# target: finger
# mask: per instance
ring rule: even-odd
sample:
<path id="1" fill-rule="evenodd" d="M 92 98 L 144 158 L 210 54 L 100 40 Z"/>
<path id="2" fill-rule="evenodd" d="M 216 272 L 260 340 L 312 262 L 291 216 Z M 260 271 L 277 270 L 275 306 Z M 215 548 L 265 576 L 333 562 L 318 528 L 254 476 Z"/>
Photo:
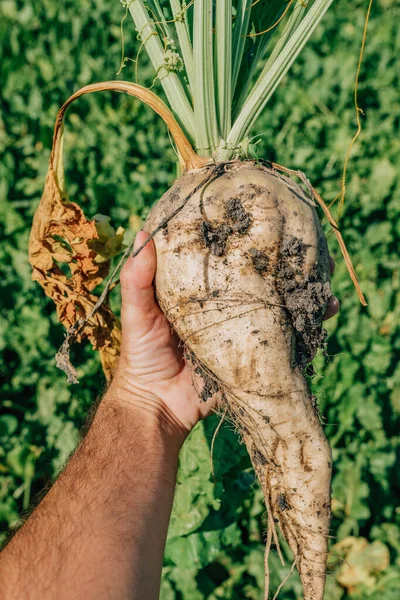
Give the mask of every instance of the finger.
<path id="1" fill-rule="evenodd" d="M 335 268 L 335 262 L 332 256 L 330 254 L 329 256 L 329 261 L 330 275 L 333 275 Z"/>
<path id="2" fill-rule="evenodd" d="M 155 300 L 154 288 L 152 284 L 156 269 L 156 255 L 153 241 L 151 240 L 139 253 L 135 258 L 129 258 L 122 269 L 120 279 L 121 283 L 122 303 L 122 319 L 131 321 L 133 318 L 136 322 L 140 317 L 152 312 L 157 308 Z M 146 240 L 149 236 L 147 232 L 142 231 L 137 234 L 135 241 L 134 250 L 138 249 Z"/>
<path id="3" fill-rule="evenodd" d="M 324 316 L 323 319 L 326 320 L 336 315 L 339 311 L 340 307 L 340 303 L 337 297 L 333 296 L 330 297 L 327 308 Z"/>

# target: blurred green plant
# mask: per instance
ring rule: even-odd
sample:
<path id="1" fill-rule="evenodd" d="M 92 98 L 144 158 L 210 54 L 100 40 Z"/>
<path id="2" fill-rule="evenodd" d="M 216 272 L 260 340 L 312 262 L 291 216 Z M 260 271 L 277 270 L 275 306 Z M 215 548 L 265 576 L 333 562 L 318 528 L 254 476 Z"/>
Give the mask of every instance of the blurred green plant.
<path id="1" fill-rule="evenodd" d="M 396 600 L 400 586 L 399 431 L 400 399 L 400 260 L 398 252 L 400 233 L 400 142 L 397 136 L 400 124 L 400 74 L 398 68 L 400 6 L 396 0 L 383 0 L 373 6 L 359 88 L 359 103 L 365 114 L 362 133 L 352 152 L 349 166 L 346 205 L 341 226 L 369 303 L 366 310 L 360 306 L 332 237 L 330 246 L 338 262 L 333 285 L 342 305 L 340 315 L 329 323 L 329 360 L 318 357 L 314 387 L 334 456 L 332 550 L 326 600 Z M 125 10 L 117 3 L 104 0 L 65 0 L 61 3 L 3 0 L 0 9 L 1 62 L 0 147 L 0 220 L 1 234 L 0 353 L 1 401 L 0 428 L 0 526 L 3 533 L 16 522 L 38 492 L 51 481 L 74 448 L 89 405 L 100 392 L 100 362 L 88 346 L 74 348 L 73 364 L 79 365 L 80 387 L 71 387 L 55 367 L 54 354 L 64 336 L 51 304 L 31 281 L 26 251 L 31 220 L 43 187 L 55 115 L 62 102 L 79 86 L 116 76 L 121 57 L 120 22 Z M 230 425 L 224 423 L 216 439 L 213 455 L 215 478 L 211 475 L 210 445 L 218 419 L 214 415 L 194 430 L 182 453 L 178 486 L 167 546 L 161 600 L 260 599 L 263 582 L 264 505 L 247 456 Z M 367 2 L 338 0 L 269 104 L 257 129 L 264 134 L 257 145 L 257 155 L 303 170 L 328 202 L 338 194 L 344 157 L 356 125 L 352 95 Z M 87 215 L 109 214 L 113 228 L 124 227 L 128 243 L 153 202 L 166 190 L 175 175 L 175 159 L 164 125 L 147 109 L 131 98 L 108 93 L 78 100 L 67 113 L 65 154 L 70 197 L 81 204 Z M 295 575 L 285 585 L 280 596 L 283 600 L 301 600 L 301 588 Z M 275 589 L 288 571 L 273 552 L 271 585 Z M 134 28 L 125 22 L 125 51 L 134 57 L 137 44 Z M 152 77 L 143 52 L 140 68 L 141 82 L 152 84 Z M 122 72 L 125 79 L 134 79 L 134 65 L 128 62 Z"/>

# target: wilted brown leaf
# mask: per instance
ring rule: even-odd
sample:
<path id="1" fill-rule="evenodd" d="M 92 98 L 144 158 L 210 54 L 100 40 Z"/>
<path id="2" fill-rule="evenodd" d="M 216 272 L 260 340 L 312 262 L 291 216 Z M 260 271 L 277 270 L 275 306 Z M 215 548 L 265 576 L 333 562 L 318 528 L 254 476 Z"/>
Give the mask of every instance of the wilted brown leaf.
<path id="1" fill-rule="evenodd" d="M 29 258 L 33 269 L 32 278 L 40 283 L 47 295 L 55 301 L 59 321 L 68 329 L 75 324 L 78 319 L 83 319 L 89 315 L 98 299 L 93 293 L 94 288 L 104 280 L 109 270 L 109 262 L 100 263 L 96 261 L 96 253 L 90 243 L 98 238 L 95 222 L 86 218 L 82 210 L 77 204 L 68 201 L 66 195 L 57 183 L 55 170 L 51 161 L 42 198 L 34 217 L 29 243 Z M 104 371 L 108 380 L 112 378 L 119 352 L 120 342 L 120 328 L 118 320 L 107 305 L 103 304 L 90 320 L 84 329 L 77 337 L 78 342 L 85 337 L 89 339 L 94 349 L 99 350 Z M 77 380 L 71 376 L 70 381 Z"/>

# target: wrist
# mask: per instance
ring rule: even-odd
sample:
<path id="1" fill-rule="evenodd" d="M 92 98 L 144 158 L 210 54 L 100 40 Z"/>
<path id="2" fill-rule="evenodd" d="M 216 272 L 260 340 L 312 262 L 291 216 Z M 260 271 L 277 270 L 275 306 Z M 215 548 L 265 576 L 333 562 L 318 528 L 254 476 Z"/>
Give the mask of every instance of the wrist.
<path id="1" fill-rule="evenodd" d="M 141 432 L 151 440 L 157 440 L 170 452 L 178 454 L 189 432 L 166 404 L 156 395 L 135 385 L 130 379 L 128 386 L 121 374 L 117 373 L 102 402 L 120 413 L 123 419 L 140 425 Z"/>

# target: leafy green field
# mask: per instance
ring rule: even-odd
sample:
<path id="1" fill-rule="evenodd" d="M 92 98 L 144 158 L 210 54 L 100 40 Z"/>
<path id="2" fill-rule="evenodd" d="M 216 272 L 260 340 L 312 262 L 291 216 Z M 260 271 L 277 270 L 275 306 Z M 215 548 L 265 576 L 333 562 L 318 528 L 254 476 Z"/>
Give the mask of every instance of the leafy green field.
<path id="1" fill-rule="evenodd" d="M 332 285 L 342 304 L 340 315 L 329 323 L 329 360 L 318 357 L 314 385 L 334 456 L 332 552 L 326 600 L 353 599 L 395 600 L 400 586 L 400 508 L 395 504 L 400 495 L 399 442 L 400 390 L 400 176 L 400 72 L 398 68 L 400 5 L 394 0 L 374 2 L 360 81 L 359 103 L 364 112 L 362 134 L 353 151 L 349 169 L 346 209 L 340 224 L 369 304 L 365 310 L 359 305 L 333 236 L 329 236 L 330 248 L 338 263 Z M 120 20 L 125 12 L 117 0 L 41 0 L 2 0 L 0 11 L 1 62 L 0 147 L 1 302 L 0 323 L 1 399 L 0 432 L 0 528 L 3 533 L 16 522 L 38 491 L 55 475 L 76 444 L 78 430 L 93 399 L 101 392 L 99 361 L 88 346 L 74 348 L 74 364 L 79 365 L 80 387 L 69 387 L 63 374 L 55 368 L 54 355 L 64 335 L 56 321 L 53 305 L 31 281 L 26 249 L 30 225 L 44 182 L 57 107 L 79 86 L 105 79 L 115 79 L 121 60 Z M 211 476 L 210 443 L 218 420 L 214 416 L 194 430 L 182 453 L 178 488 L 165 559 L 161 600 L 262 599 L 263 571 L 264 506 L 248 457 L 228 424 L 223 426 L 216 440 L 213 459 L 216 477 Z M 303 170 L 328 201 L 340 190 L 340 177 L 347 146 L 356 129 L 353 89 L 367 1 L 337 1 L 263 114 L 255 133 L 264 133 L 256 150 L 260 156 Z M 70 197 L 82 205 L 86 214 L 109 213 L 115 226 L 123 225 L 130 240 L 152 203 L 165 191 L 175 176 L 175 161 L 164 123 L 136 100 L 109 92 L 76 101 L 68 111 L 66 161 Z M 279 596 L 284 600 L 301 599 L 301 587 L 294 574 Z M 126 54 L 134 58 L 137 45 L 132 22 L 125 20 Z M 291 566 L 282 567 L 273 552 L 271 584 L 274 590 Z M 152 76 L 143 54 L 138 82 L 151 85 Z M 129 61 L 120 77 L 134 79 L 134 66 Z"/>

